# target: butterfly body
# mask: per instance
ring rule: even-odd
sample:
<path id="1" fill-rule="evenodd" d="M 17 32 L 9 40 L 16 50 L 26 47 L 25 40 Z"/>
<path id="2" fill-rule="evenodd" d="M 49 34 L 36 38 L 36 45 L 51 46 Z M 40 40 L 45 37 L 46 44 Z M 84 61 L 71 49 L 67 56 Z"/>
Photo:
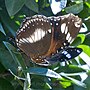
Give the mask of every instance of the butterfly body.
<path id="1" fill-rule="evenodd" d="M 46 65 L 49 65 L 50 61 L 46 59 L 49 58 L 51 58 L 53 54 L 56 54 L 57 56 L 57 52 L 59 48 L 63 48 L 64 51 L 64 48 L 68 47 L 76 37 L 81 27 L 82 21 L 80 18 L 72 14 L 67 14 L 67 15 L 55 17 L 53 15 L 52 17 L 48 17 L 41 15 L 36 15 L 31 17 L 27 17 L 23 22 L 20 27 L 21 28 L 17 31 L 16 40 L 17 46 L 28 56 L 32 59 L 35 63 L 44 65 L 47 61 L 48 64 Z M 64 56 L 65 56 L 61 51 L 59 55 Z M 75 52 L 75 54 L 77 53 L 76 52 L 74 49 L 73 52 Z M 74 56 L 74 57 L 77 56 L 77 55 Z M 63 60 L 62 60 L 60 61 L 65 61 Z M 57 58 L 59 58 L 58 56 Z"/>

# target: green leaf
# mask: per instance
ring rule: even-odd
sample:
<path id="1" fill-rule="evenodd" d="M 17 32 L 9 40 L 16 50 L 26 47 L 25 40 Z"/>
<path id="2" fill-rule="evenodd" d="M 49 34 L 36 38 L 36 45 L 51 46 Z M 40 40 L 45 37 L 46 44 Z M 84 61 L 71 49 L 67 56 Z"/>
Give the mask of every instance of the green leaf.
<path id="1" fill-rule="evenodd" d="M 12 57 L 8 51 L 8 50 L 5 49 L 7 48 L 3 47 L 5 46 L 0 43 L 0 61 L 4 67 L 8 70 L 8 69 L 12 70 L 15 74 L 17 73 L 17 69 L 18 67 L 16 63 L 14 62 Z"/>
<path id="2" fill-rule="evenodd" d="M 8 32 L 10 32 L 12 36 L 15 36 L 15 30 L 19 29 L 18 28 L 18 26 L 15 22 L 15 21 L 10 18 L 6 10 L 4 10 L 0 12 L 0 18 L 2 22 L 4 25 L 4 27 L 3 27 L 7 35 Z"/>
<path id="3" fill-rule="evenodd" d="M 3 42 L 6 47 L 10 53 L 15 63 L 22 68 L 22 70 L 26 69 L 26 67 L 23 59 L 20 53 L 18 52 L 17 54 L 16 48 L 9 43 L 7 42 Z"/>
<path id="4" fill-rule="evenodd" d="M 6 34 L 0 22 L 0 30 L 6 37 Z"/>
<path id="5" fill-rule="evenodd" d="M 90 0 L 87 0 L 88 3 L 90 3 Z"/>
<path id="6" fill-rule="evenodd" d="M 1 10 L 2 10 L 1 6 L 0 9 Z"/>
<path id="7" fill-rule="evenodd" d="M 77 46 L 81 44 L 81 42 L 82 42 L 80 37 L 78 37 L 72 42 L 71 46 Z"/>
<path id="8" fill-rule="evenodd" d="M 66 82 L 61 81 L 60 84 L 62 84 L 64 88 L 66 88 L 70 86 L 71 86 L 71 82 L 70 81 L 66 81 Z"/>
<path id="9" fill-rule="evenodd" d="M 81 39 L 81 43 L 83 43 L 85 39 L 85 34 L 80 34 L 76 37 L 80 37 Z"/>
<path id="10" fill-rule="evenodd" d="M 89 9 L 90 7 L 90 3 L 86 2 L 85 3 L 88 7 Z"/>
<path id="11" fill-rule="evenodd" d="M 5 67 L 1 64 L 1 59 L 0 61 L 0 74 L 6 71 Z"/>
<path id="12" fill-rule="evenodd" d="M 26 0 L 26 1 L 25 5 L 31 10 L 37 13 L 38 13 L 38 4 L 34 1 L 36 0 Z"/>
<path id="13" fill-rule="evenodd" d="M 23 71 L 30 73 L 31 74 L 33 74 L 45 76 L 56 78 L 58 78 L 62 79 L 62 77 L 57 73 L 49 69 L 45 68 L 37 68 L 39 67 L 33 68 L 31 67 L 26 70 Z"/>
<path id="14" fill-rule="evenodd" d="M 87 89 L 76 85 L 73 85 L 74 90 L 87 90 Z M 88 89 L 88 90 L 89 90 L 90 89 Z"/>
<path id="15" fill-rule="evenodd" d="M 5 0 L 5 4 L 9 15 L 12 16 L 16 14 L 23 6 L 24 5 L 26 0 Z"/>
<path id="16" fill-rule="evenodd" d="M 78 3 L 76 4 L 65 8 L 66 13 L 72 13 L 76 14 L 80 13 L 83 9 L 83 2 Z"/>
<path id="17" fill-rule="evenodd" d="M 0 90 L 14 90 L 14 88 L 10 82 L 5 79 L 1 78 L 0 79 Z"/>
<path id="18" fill-rule="evenodd" d="M 87 45 L 79 45 L 78 47 L 83 49 L 83 50 L 86 54 L 90 56 L 90 47 Z"/>
<path id="19" fill-rule="evenodd" d="M 37 2 L 38 2 L 38 0 L 34 0 Z"/>
<path id="20" fill-rule="evenodd" d="M 71 80 L 71 82 L 79 86 L 86 87 L 85 83 L 82 82 L 73 78 L 67 76 L 65 73 L 61 73 L 61 75 L 65 77 L 70 80 Z"/>
<path id="21" fill-rule="evenodd" d="M 61 66 L 59 71 L 62 72 L 66 72 L 66 74 L 68 70 L 68 73 L 75 73 L 84 72 L 86 71 L 82 68 L 77 66 L 78 65 L 73 65 L 69 64 L 71 65 Z"/>
<path id="22" fill-rule="evenodd" d="M 85 82 L 87 86 L 86 90 L 90 90 L 90 76 L 88 76 L 88 77 L 85 81 Z"/>

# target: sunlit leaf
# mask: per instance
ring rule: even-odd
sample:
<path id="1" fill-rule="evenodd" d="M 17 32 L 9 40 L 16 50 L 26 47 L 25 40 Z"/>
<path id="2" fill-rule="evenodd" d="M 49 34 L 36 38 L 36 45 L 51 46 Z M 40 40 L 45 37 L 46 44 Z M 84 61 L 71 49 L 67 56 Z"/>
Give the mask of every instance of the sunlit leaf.
<path id="1" fill-rule="evenodd" d="M 85 3 L 90 9 L 90 3 L 86 2 Z"/>
<path id="2" fill-rule="evenodd" d="M 66 82 L 61 81 L 60 84 L 62 84 L 64 88 L 66 88 L 70 86 L 71 86 L 71 82 L 70 81 L 66 81 Z"/>
<path id="3" fill-rule="evenodd" d="M 90 56 L 90 47 L 87 45 L 79 45 L 78 47 L 83 49 L 83 53 L 84 52 L 88 55 Z"/>
<path id="4" fill-rule="evenodd" d="M 77 36 L 81 38 L 81 43 L 83 43 L 85 39 L 85 34 L 80 34 Z"/>

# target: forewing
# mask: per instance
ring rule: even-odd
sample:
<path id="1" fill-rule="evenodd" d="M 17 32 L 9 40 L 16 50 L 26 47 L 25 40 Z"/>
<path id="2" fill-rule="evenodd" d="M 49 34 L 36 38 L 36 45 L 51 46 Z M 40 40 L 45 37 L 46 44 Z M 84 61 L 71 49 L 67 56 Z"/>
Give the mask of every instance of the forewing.
<path id="1" fill-rule="evenodd" d="M 38 60 L 36 61 L 36 58 L 41 57 L 39 56 L 45 55 L 48 50 L 50 46 L 51 40 L 51 29 L 50 24 L 47 18 L 48 17 L 46 17 L 42 15 L 36 15 L 32 17 L 27 17 L 21 25 L 19 30 L 17 31 L 16 40 L 17 45 L 26 55 L 31 57 L 34 61 L 34 62 L 41 62 L 41 59 L 40 61 Z"/>

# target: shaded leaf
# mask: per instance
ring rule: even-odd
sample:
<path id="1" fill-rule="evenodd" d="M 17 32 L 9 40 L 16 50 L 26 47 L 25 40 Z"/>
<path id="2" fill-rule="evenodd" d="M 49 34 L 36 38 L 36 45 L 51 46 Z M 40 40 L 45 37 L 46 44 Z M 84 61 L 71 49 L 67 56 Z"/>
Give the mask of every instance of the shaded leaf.
<path id="1" fill-rule="evenodd" d="M 66 65 L 68 66 L 64 66 L 60 67 L 60 70 L 58 71 L 63 72 L 68 73 L 66 72 L 70 73 L 74 73 L 85 72 L 85 70 L 83 68 L 79 67 L 76 65 Z"/>
<path id="2" fill-rule="evenodd" d="M 88 87 L 84 90 L 90 90 L 90 76 L 88 76 L 88 77 L 85 81 L 85 82 L 87 86 Z"/>
<path id="3" fill-rule="evenodd" d="M 78 37 L 72 42 L 71 46 L 79 46 L 77 45 L 81 44 L 81 42 L 82 42 L 80 37 Z"/>
<path id="4" fill-rule="evenodd" d="M 65 8 L 66 13 L 72 13 L 76 14 L 80 13 L 83 9 L 83 2 L 79 3 L 76 4 Z"/>
<path id="5" fill-rule="evenodd" d="M 31 10 L 37 13 L 38 13 L 38 4 L 34 1 L 36 0 L 26 0 L 25 5 Z"/>
<path id="6" fill-rule="evenodd" d="M 76 85 L 75 84 L 73 88 L 75 89 L 73 90 L 87 90 L 87 89 Z M 90 89 L 88 89 L 88 90 L 89 90 Z"/>
<path id="7" fill-rule="evenodd" d="M 70 80 L 71 80 L 71 82 L 79 86 L 86 87 L 85 83 L 82 82 L 73 78 L 69 77 L 64 73 L 59 74 L 65 77 Z"/>
<path id="8" fill-rule="evenodd" d="M 90 0 L 87 0 L 88 3 L 90 3 Z"/>
<path id="9" fill-rule="evenodd" d="M 14 63 L 16 62 L 14 62 L 12 57 L 8 51 L 8 50 L 5 49 L 4 45 L 0 44 L 0 61 L 4 67 L 8 70 L 9 69 L 13 71 L 15 74 L 17 71 L 17 66 L 18 68 L 17 64 Z"/>
<path id="10" fill-rule="evenodd" d="M 21 67 L 23 69 L 27 68 L 26 67 L 23 59 L 20 53 L 18 52 L 17 54 L 16 48 L 9 43 L 7 42 L 3 42 L 6 47 L 10 53 L 15 63 Z M 16 52 L 16 53 L 15 54 L 15 52 Z"/>
<path id="11" fill-rule="evenodd" d="M 10 53 L 14 61 L 18 66 L 19 67 L 20 66 L 22 70 L 26 69 L 26 67 L 22 57 L 20 54 L 21 53 L 13 53 L 16 52 L 15 46 L 14 48 L 10 43 L 6 42 L 3 42 L 6 47 Z"/>
<path id="12" fill-rule="evenodd" d="M 5 0 L 5 4 L 9 15 L 12 16 L 16 14 L 23 6 L 24 5 L 26 0 Z"/>
<path id="13" fill-rule="evenodd" d="M 0 22 L 0 30 L 5 36 L 6 34 Z"/>
<path id="14" fill-rule="evenodd" d="M 16 31 L 18 27 L 14 21 L 14 20 L 11 19 L 6 11 L 7 10 L 1 11 L 0 14 L 0 18 L 4 25 L 4 27 L 3 27 L 7 35 L 8 32 L 11 32 L 9 33 L 13 36 L 15 36 L 15 29 Z"/>
<path id="15" fill-rule="evenodd" d="M 14 90 L 14 88 L 10 82 L 5 79 L 1 78 L 0 79 L 0 90 Z"/>

